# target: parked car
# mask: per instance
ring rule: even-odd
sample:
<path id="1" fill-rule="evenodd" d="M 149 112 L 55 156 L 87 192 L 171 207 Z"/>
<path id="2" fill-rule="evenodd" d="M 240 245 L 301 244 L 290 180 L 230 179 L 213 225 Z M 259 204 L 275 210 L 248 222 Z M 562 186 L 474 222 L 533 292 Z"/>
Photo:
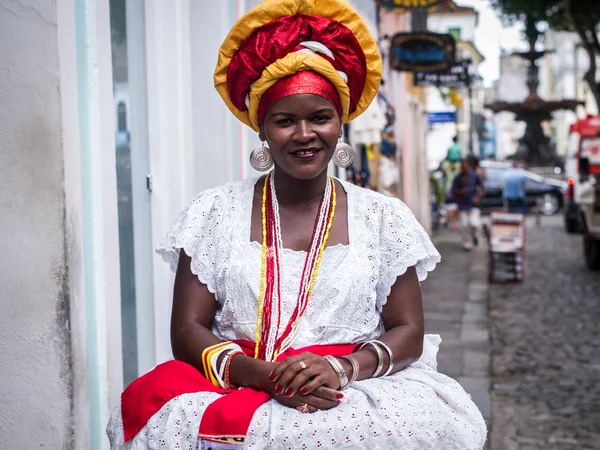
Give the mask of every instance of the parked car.
<path id="1" fill-rule="evenodd" d="M 546 215 L 552 215 L 556 213 L 563 207 L 564 201 L 564 193 L 567 187 L 566 183 L 562 181 L 542 177 L 532 172 L 521 169 L 517 169 L 523 171 L 527 179 L 526 184 L 526 200 L 530 208 L 534 207 L 539 200 L 541 214 Z M 511 164 L 506 162 L 482 161 L 480 166 L 484 169 L 486 176 L 484 183 L 485 193 L 481 203 L 482 210 L 486 211 L 503 208 L 504 203 L 503 199 L 504 177 L 511 168 Z"/>

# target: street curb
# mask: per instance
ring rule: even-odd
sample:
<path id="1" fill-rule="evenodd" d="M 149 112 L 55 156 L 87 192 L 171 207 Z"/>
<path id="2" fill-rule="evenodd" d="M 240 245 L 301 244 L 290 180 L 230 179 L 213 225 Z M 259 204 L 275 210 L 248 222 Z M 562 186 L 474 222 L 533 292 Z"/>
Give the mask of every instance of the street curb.
<path id="1" fill-rule="evenodd" d="M 462 320 L 461 341 L 467 345 L 467 349 L 463 353 L 463 373 L 470 375 L 459 378 L 459 382 L 471 395 L 473 400 L 480 410 L 487 425 L 489 438 L 492 424 L 491 384 L 490 372 L 491 368 L 491 350 L 489 324 L 489 311 L 490 289 L 488 278 L 488 250 L 486 245 L 481 245 L 472 251 L 472 257 L 470 262 L 467 291 L 467 300 L 464 307 Z M 486 448 L 489 448 L 489 440 Z"/>

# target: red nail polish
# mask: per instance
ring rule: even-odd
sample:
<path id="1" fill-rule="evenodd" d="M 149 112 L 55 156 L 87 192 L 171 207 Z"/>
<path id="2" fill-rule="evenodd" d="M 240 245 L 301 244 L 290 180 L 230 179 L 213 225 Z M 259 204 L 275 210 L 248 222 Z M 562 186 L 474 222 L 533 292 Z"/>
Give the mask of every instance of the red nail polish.
<path id="1" fill-rule="evenodd" d="M 341 404 L 341 400 L 337 400 L 336 405 L 340 405 Z"/>
<path id="2" fill-rule="evenodd" d="M 275 390 L 275 394 L 277 395 L 281 394 L 282 390 L 282 387 L 278 385 L 276 385 Z"/>
<path id="3" fill-rule="evenodd" d="M 268 378 L 270 382 L 271 381 L 274 381 L 276 377 L 276 374 L 272 372 L 271 372 Z"/>
<path id="4" fill-rule="evenodd" d="M 339 399 L 343 399 L 344 397 L 345 396 L 341 393 L 337 393 L 336 398 Z"/>
<path id="5" fill-rule="evenodd" d="M 289 387 L 288 387 L 285 392 L 285 394 L 287 397 L 291 397 L 293 393 L 293 389 Z"/>
<path id="6" fill-rule="evenodd" d="M 304 395 L 309 391 L 305 388 L 301 388 L 303 389 L 300 389 L 299 393 L 302 395 Z"/>

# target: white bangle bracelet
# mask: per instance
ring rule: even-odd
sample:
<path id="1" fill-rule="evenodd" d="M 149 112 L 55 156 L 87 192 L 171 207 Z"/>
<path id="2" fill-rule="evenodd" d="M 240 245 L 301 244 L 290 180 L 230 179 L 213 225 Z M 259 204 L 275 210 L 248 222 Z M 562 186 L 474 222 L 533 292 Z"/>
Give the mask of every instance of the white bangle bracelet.
<path id="1" fill-rule="evenodd" d="M 379 346 L 374 343 L 376 341 L 369 341 L 362 343 L 359 347 L 359 351 L 363 349 L 368 346 L 371 346 L 375 351 L 377 355 L 378 360 L 378 364 L 376 369 L 375 371 L 371 376 L 371 378 L 375 378 L 378 377 L 381 372 L 383 368 L 383 354 Z"/>
<path id="2" fill-rule="evenodd" d="M 393 369 L 394 362 L 393 358 L 393 354 L 389 346 L 382 342 L 378 340 L 377 340 L 372 341 L 372 342 L 384 348 L 388 354 L 389 358 L 389 365 L 387 371 L 381 376 L 383 377 L 388 376 L 391 372 Z"/>
<path id="3" fill-rule="evenodd" d="M 357 380 L 359 373 L 360 369 L 359 364 L 357 360 L 354 356 L 350 355 L 340 357 L 350 362 L 350 363 L 352 367 L 352 374 L 350 379 L 346 387 L 351 385 L 352 384 Z"/>
<path id="4" fill-rule="evenodd" d="M 332 367 L 338 376 L 340 383 L 340 390 L 345 389 L 349 385 L 349 381 L 344 369 L 340 362 L 334 357 L 330 355 L 324 357 L 329 363 Z"/>

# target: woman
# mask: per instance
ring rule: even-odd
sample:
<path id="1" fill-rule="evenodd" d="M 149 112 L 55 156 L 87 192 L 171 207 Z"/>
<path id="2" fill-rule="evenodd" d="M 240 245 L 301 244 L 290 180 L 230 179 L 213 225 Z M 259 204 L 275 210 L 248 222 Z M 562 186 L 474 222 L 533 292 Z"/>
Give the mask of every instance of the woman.
<path id="1" fill-rule="evenodd" d="M 264 176 L 201 192 L 183 212 L 157 250 L 176 271 L 171 332 L 172 347 L 176 360 L 162 364 L 127 387 L 107 427 L 112 448 L 133 450 L 163 448 L 239 449 L 390 448 L 481 449 L 485 440 L 485 425 L 477 408 L 457 383 L 435 371 L 438 336 L 424 336 L 420 284 L 441 258 L 414 217 L 401 202 L 329 177 L 326 170 L 332 159 L 341 165 L 349 163 L 347 148 L 337 144 L 344 123 L 360 114 L 375 96 L 380 80 L 381 63 L 375 43 L 358 15 L 344 0 L 269 0 L 254 8 L 235 25 L 221 48 L 215 76 L 216 87 L 235 116 L 256 130 L 267 145 L 253 152 L 251 159 L 255 169 L 275 169 Z"/>

